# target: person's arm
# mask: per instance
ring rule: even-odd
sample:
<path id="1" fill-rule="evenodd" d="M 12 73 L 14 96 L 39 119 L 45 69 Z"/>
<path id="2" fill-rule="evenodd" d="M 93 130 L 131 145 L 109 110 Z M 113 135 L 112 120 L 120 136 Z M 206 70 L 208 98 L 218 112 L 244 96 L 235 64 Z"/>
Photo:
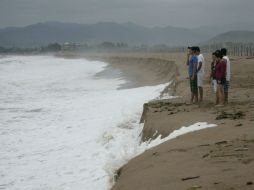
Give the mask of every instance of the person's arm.
<path id="1" fill-rule="evenodd" d="M 222 63 L 219 63 L 218 67 L 216 68 L 217 70 L 218 75 L 217 78 L 218 84 L 221 84 L 221 82 L 223 75 L 222 77 L 223 73 Z"/>
<path id="2" fill-rule="evenodd" d="M 195 78 L 197 67 L 197 62 L 196 60 L 193 64 L 193 69 L 192 78 L 190 79 L 194 80 Z"/>
<path id="3" fill-rule="evenodd" d="M 199 66 L 197 70 L 198 73 L 202 67 L 202 62 L 199 62 Z"/>
<path id="4" fill-rule="evenodd" d="M 225 61 L 223 61 L 222 75 L 223 78 L 226 78 L 227 70 L 227 62 Z"/>
<path id="5" fill-rule="evenodd" d="M 186 65 L 189 66 L 189 62 L 190 54 L 189 53 L 187 54 Z"/>
<path id="6" fill-rule="evenodd" d="M 213 63 L 212 61 L 211 66 L 209 78 L 209 81 L 212 81 L 213 75 Z"/>
<path id="7" fill-rule="evenodd" d="M 213 70 L 214 62 L 211 62 L 211 67 L 210 74 L 210 78 L 214 77 L 213 76 L 213 72 L 215 72 Z"/>

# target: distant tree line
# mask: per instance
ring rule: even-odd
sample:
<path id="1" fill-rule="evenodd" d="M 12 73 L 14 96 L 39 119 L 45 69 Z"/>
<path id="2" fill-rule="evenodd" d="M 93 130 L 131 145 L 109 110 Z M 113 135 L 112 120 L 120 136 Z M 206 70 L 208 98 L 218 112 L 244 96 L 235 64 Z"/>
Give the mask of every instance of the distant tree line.
<path id="1" fill-rule="evenodd" d="M 131 46 L 126 43 L 120 42 L 115 43 L 106 41 L 99 44 L 94 44 L 90 45 L 86 44 L 68 43 L 61 44 L 57 43 L 50 43 L 46 46 L 31 48 L 9 47 L 8 48 L 4 47 L 0 47 L 0 53 L 15 54 L 35 54 L 55 52 L 63 51 L 90 52 L 149 52 L 161 52 L 165 53 L 176 52 L 185 52 L 187 47 L 181 46 L 174 46 L 174 47 L 163 44 L 148 46 L 150 45 L 141 44 L 137 46 Z M 227 48 L 229 55 L 238 56 L 254 56 L 254 43 L 236 43 L 228 42 L 226 43 L 222 43 L 206 44 L 200 45 L 202 53 L 203 52 L 209 53 L 214 51 L 223 47 Z"/>
<path id="2" fill-rule="evenodd" d="M 56 52 L 61 51 L 62 46 L 60 44 L 56 43 L 52 43 L 48 44 L 45 48 L 44 46 L 40 48 L 40 51 L 43 52 Z"/>
<path id="3" fill-rule="evenodd" d="M 13 53 L 30 54 L 28 53 L 35 54 L 46 53 L 64 51 L 68 51 L 89 52 L 180 52 L 184 51 L 185 47 L 171 47 L 164 44 L 154 45 L 150 45 L 150 46 L 145 44 L 135 45 L 130 46 L 126 43 L 120 42 L 113 43 L 115 42 L 113 42 L 106 41 L 99 44 L 94 44 L 90 45 L 86 44 L 70 43 L 58 44 L 60 43 L 51 43 L 45 46 L 31 48 L 9 47 L 11 48 L 0 47 L 0 53 Z"/>
<path id="4" fill-rule="evenodd" d="M 0 45 L 0 53 L 14 53 L 12 54 L 17 53 L 25 54 L 34 53 L 39 53 L 56 52 L 61 51 L 61 47 L 62 47 L 60 44 L 56 43 L 51 43 L 46 46 L 31 48 L 12 47 L 1 47 Z"/>
<path id="5" fill-rule="evenodd" d="M 37 52 L 39 51 L 38 48 L 27 48 L 11 47 L 8 48 L 4 47 L 0 47 L 0 53 L 26 53 Z"/>

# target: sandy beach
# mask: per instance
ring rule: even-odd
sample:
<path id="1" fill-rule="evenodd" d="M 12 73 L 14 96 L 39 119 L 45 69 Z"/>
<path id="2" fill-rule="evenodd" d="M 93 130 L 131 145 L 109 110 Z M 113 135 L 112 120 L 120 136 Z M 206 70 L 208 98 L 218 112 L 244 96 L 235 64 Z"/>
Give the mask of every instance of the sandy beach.
<path id="1" fill-rule="evenodd" d="M 176 76 L 174 83 L 171 87 L 171 93 L 180 97 L 172 100 L 155 101 L 145 105 L 145 112 L 142 119 L 146 122 L 143 131 L 143 140 L 147 140 L 154 137 L 155 131 L 164 137 L 183 126 L 188 126 L 197 122 L 205 122 L 216 124 L 216 128 L 207 129 L 187 134 L 173 140 L 168 141 L 156 147 L 133 159 L 126 165 L 120 169 L 118 178 L 116 183 L 112 189 L 127 190 L 134 189 L 145 190 L 149 189 L 154 190 L 175 189 L 179 190 L 186 189 L 253 189 L 254 175 L 254 132 L 253 128 L 254 124 L 254 99 L 252 95 L 254 91 L 253 86 L 254 78 L 252 74 L 254 70 L 252 58 L 232 58 L 232 79 L 230 93 L 230 100 L 229 104 L 221 108 L 214 107 L 214 95 L 211 90 L 208 80 L 208 74 L 205 86 L 205 99 L 202 104 L 194 105 L 188 105 L 189 90 L 185 64 L 184 63 L 184 55 L 176 54 L 173 57 L 180 74 Z M 208 58 L 206 68 L 206 73 L 209 72 L 210 62 Z"/>
<path id="2" fill-rule="evenodd" d="M 166 54 L 138 54 L 109 55 L 84 55 L 91 59 L 102 60 L 111 64 L 107 66 L 119 69 L 127 75 L 122 75 L 131 81 L 126 87 L 136 87 L 144 85 L 153 85 L 172 81 L 171 85 L 163 91 L 175 96 L 178 98 L 152 101 L 144 104 L 144 111 L 140 122 L 145 122 L 141 140 L 145 141 L 158 136 L 166 137 L 175 130 L 185 126 L 189 126 L 198 122 L 206 122 L 210 124 L 216 124 L 217 127 L 198 131 L 187 134 L 166 142 L 149 150 L 135 158 L 117 171 L 116 182 L 112 189 L 115 190 L 158 190 L 217 189 L 253 189 L 254 177 L 254 106 L 254 82 L 254 74 L 253 57 L 231 57 L 232 66 L 232 78 L 229 99 L 229 104 L 224 107 L 218 108 L 214 106 L 214 102 L 215 96 L 212 91 L 208 78 L 211 60 L 210 55 L 205 54 L 206 60 L 206 73 L 204 89 L 204 102 L 196 105 L 189 105 L 189 89 L 187 75 L 187 68 L 185 64 L 186 55 L 182 53 Z"/>

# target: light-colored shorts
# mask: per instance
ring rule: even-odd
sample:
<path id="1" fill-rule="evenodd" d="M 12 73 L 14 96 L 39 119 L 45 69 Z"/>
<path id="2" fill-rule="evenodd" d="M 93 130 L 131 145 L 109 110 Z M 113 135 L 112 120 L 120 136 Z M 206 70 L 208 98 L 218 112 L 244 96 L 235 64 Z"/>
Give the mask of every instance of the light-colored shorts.
<path id="1" fill-rule="evenodd" d="M 198 87 L 203 87 L 203 74 L 197 74 L 197 83 Z"/>
<path id="2" fill-rule="evenodd" d="M 211 83 L 213 92 L 216 93 L 217 91 L 217 82 L 214 78 L 214 81 L 213 79 Z"/>
<path id="3" fill-rule="evenodd" d="M 228 92 L 230 87 L 230 81 L 226 81 L 224 85 L 224 92 Z"/>

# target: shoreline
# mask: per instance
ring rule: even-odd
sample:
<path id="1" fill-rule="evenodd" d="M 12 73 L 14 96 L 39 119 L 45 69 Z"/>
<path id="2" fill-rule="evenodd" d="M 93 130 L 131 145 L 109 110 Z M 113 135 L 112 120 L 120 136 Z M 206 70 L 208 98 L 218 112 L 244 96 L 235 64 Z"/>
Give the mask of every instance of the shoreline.
<path id="1" fill-rule="evenodd" d="M 93 61 L 100 61 L 104 62 L 108 64 L 105 68 L 105 70 L 96 74 L 95 77 L 103 77 L 107 78 L 116 77 L 122 78 L 127 81 L 127 82 L 119 87 L 119 89 L 134 88 L 146 86 L 153 86 L 162 84 L 167 83 L 175 79 L 177 75 L 179 75 L 178 67 L 176 66 L 175 61 L 166 57 L 157 56 L 146 54 L 125 53 L 121 54 L 81 54 L 57 54 L 56 56 L 60 57 L 69 58 L 84 58 Z M 110 72 L 113 72 L 113 76 L 109 76 Z"/>

